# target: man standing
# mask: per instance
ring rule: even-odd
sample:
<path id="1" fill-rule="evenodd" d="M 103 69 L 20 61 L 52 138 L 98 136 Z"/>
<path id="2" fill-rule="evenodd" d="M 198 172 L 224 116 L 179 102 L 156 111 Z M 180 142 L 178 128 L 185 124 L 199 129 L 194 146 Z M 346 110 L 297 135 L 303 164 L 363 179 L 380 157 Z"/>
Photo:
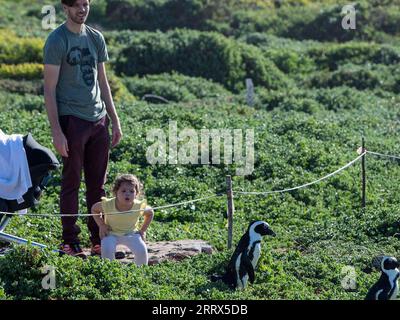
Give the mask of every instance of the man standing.
<path id="1" fill-rule="evenodd" d="M 106 74 L 104 63 L 109 59 L 103 34 L 85 24 L 90 8 L 90 0 L 61 0 L 67 20 L 49 35 L 44 48 L 44 89 L 45 103 L 52 133 L 54 147 L 63 159 L 63 165 L 60 200 L 60 214 L 76 214 L 80 211 L 78 197 L 81 178 L 81 172 L 83 168 L 86 187 L 86 203 L 89 214 L 93 204 L 101 200 L 105 193 L 104 186 L 108 161 L 110 140 L 108 126 L 111 118 L 112 130 L 112 148 L 120 142 L 122 135 L 119 119 L 116 112 Z M 70 255 L 85 257 L 80 247 L 78 235 L 80 231 L 76 216 L 62 217 L 62 243 L 61 250 Z M 98 226 L 92 217 L 88 217 L 88 225 L 92 247 L 91 254 L 101 254 Z"/>

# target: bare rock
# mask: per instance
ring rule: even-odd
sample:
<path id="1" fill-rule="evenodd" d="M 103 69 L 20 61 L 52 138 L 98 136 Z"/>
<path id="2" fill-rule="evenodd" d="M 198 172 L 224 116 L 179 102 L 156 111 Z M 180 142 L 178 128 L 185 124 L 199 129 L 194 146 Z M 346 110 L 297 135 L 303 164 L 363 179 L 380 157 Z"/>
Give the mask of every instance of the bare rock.
<path id="1" fill-rule="evenodd" d="M 213 250 L 210 244 L 202 240 L 179 240 L 175 241 L 171 241 L 149 242 L 145 243 L 147 244 L 149 259 L 149 265 L 154 265 L 168 260 L 171 261 L 180 261 L 187 258 L 203 253 L 208 254 L 212 254 Z M 118 259 L 123 263 L 134 263 L 134 257 L 131 251 L 126 247 L 122 245 L 117 245 L 117 252 L 121 252 L 125 253 L 125 257 L 122 259 Z"/>

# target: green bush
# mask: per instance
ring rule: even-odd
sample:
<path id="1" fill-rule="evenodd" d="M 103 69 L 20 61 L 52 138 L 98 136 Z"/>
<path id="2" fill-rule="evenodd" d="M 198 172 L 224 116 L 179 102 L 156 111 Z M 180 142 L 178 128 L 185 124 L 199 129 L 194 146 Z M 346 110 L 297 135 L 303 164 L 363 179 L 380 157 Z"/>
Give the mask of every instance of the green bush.
<path id="1" fill-rule="evenodd" d="M 31 94 L 11 94 L 7 92 L 0 92 L 0 109 L 8 111 L 13 110 L 42 111 L 45 109 L 44 104 L 44 98 L 45 97 Z"/>
<path id="2" fill-rule="evenodd" d="M 37 38 L 21 38 L 16 36 L 12 31 L 3 29 L 0 32 L 0 64 L 8 64 L 31 63 L 42 63 L 43 49 L 44 43 L 43 39 Z"/>
<path id="3" fill-rule="evenodd" d="M 275 88 L 287 85 L 287 79 L 273 63 L 263 56 L 261 51 L 257 48 L 243 44 L 239 44 L 235 41 L 224 37 L 216 33 L 202 33 L 194 31 L 177 30 L 166 34 L 158 33 L 133 33 L 128 45 L 123 49 L 115 65 L 117 73 L 129 76 L 135 75 L 156 74 L 174 71 L 189 76 L 206 78 L 222 84 L 230 90 L 236 91 L 244 87 L 245 78 L 252 77 L 255 84 Z"/>
<path id="4" fill-rule="evenodd" d="M 400 63 L 400 52 L 396 47 L 363 42 L 351 42 L 344 44 L 336 44 L 324 46 L 321 46 L 308 50 L 307 54 L 313 59 L 320 69 L 328 68 L 330 70 L 336 70 L 341 65 L 350 63 L 359 65 L 370 64 L 380 64 L 391 65 Z"/>
<path id="5" fill-rule="evenodd" d="M 200 78 L 194 78 L 174 73 L 174 74 L 149 75 L 141 78 L 137 77 L 130 77 L 123 78 L 123 81 L 130 93 L 139 98 L 143 98 L 147 94 L 151 94 L 163 97 L 169 101 L 177 102 L 182 101 L 188 101 L 196 99 L 211 98 L 233 95 L 219 84 Z"/>
<path id="6" fill-rule="evenodd" d="M 251 78 L 255 86 L 261 86 L 270 89 L 276 89 L 289 86 L 290 82 L 285 76 L 277 67 L 274 63 L 265 56 L 262 53 L 258 48 L 250 46 L 242 46 L 242 54 L 243 62 L 245 69 L 246 78 Z"/>
<path id="7" fill-rule="evenodd" d="M 294 24 L 289 30 L 288 35 L 294 32 L 297 39 L 312 39 L 322 41 L 348 41 L 356 39 L 363 40 L 376 40 L 385 42 L 385 36 L 390 35 L 395 35 L 399 33 L 400 16 L 395 6 L 388 5 L 376 6 L 365 1 L 361 1 L 355 4 L 356 14 L 356 29 L 343 30 L 341 23 L 343 16 L 341 13 L 342 5 L 338 5 L 330 6 L 323 10 L 311 21 L 305 25 Z"/>
<path id="8" fill-rule="evenodd" d="M 122 101 L 129 103 L 135 101 L 135 99 L 133 95 L 129 93 L 128 89 L 126 87 L 123 82 L 120 78 L 116 76 L 112 70 L 108 70 L 107 73 L 107 77 L 110 87 L 112 96 L 114 101 L 118 103 Z"/>
<path id="9" fill-rule="evenodd" d="M 0 284 L 0 301 L 3 300 L 7 300 L 7 297 L 5 293 L 4 289 Z"/>
<path id="10" fill-rule="evenodd" d="M 321 105 L 306 92 L 301 90 L 296 89 L 280 90 L 278 91 L 274 90 L 256 89 L 256 107 L 261 108 L 268 110 L 279 109 L 283 110 L 288 111 L 294 110 L 307 113 L 315 113 L 323 108 Z"/>
<path id="11" fill-rule="evenodd" d="M 305 92 L 306 92 L 326 109 L 335 111 L 346 110 L 361 110 L 364 105 L 377 105 L 385 103 L 386 100 L 380 99 L 370 92 L 368 91 L 359 91 L 353 88 L 347 87 L 336 87 L 334 88 L 325 88 L 310 90 L 305 88 Z"/>
<path id="12" fill-rule="evenodd" d="M 341 12 L 344 4 L 337 4 L 332 1 L 328 2 L 319 2 L 296 6 L 284 5 L 274 9 L 268 8 L 248 9 L 242 10 L 238 8 L 233 9 L 229 18 L 230 24 L 225 33 L 230 35 L 241 36 L 254 32 L 266 33 L 282 37 L 300 40 L 337 41 L 342 42 L 354 40 L 373 40 L 382 43 L 389 41 L 393 41 L 393 37 L 399 34 L 400 16 L 396 7 L 393 3 L 373 3 L 369 1 L 359 1 L 355 4 L 356 12 L 356 30 L 343 30 L 341 23 L 344 16 Z"/>
<path id="13" fill-rule="evenodd" d="M 272 60 L 275 64 L 282 72 L 291 74 L 308 73 L 316 69 L 315 62 L 308 56 L 304 53 L 300 53 L 290 49 L 270 49 L 265 51 L 265 56 Z"/>
<path id="14" fill-rule="evenodd" d="M 121 29 L 144 30 L 153 31 L 160 30 L 165 31 L 177 28 L 186 28 L 202 30 L 214 30 L 219 28 L 227 19 L 228 21 L 233 7 L 235 7 L 236 1 L 232 0 L 221 1 L 215 0 L 148 0 L 144 1 L 130 0 L 121 1 L 121 0 L 108 1 L 105 18 L 107 24 L 111 25 L 115 28 Z"/>
<path id="15" fill-rule="evenodd" d="M 0 91 L 6 91 L 12 93 L 24 94 L 26 93 L 36 95 L 42 95 L 43 93 L 43 81 L 41 80 L 22 80 L 4 79 L 0 79 Z"/>
<path id="16" fill-rule="evenodd" d="M 256 99 L 255 107 L 269 110 L 278 109 L 287 111 L 294 110 L 315 114 L 324 110 L 340 111 L 347 110 L 360 110 L 365 105 L 379 105 L 387 103 L 387 98 L 379 98 L 369 91 L 360 91 L 354 88 L 342 86 L 331 88 L 316 88 L 306 89 L 290 88 L 286 90 L 267 90 L 260 88 L 256 89 L 255 95 Z"/>
<path id="17" fill-rule="evenodd" d="M 399 76 L 391 72 L 392 69 L 385 66 L 374 65 L 360 66 L 349 64 L 341 66 L 338 70 L 331 72 L 318 72 L 311 76 L 306 82 L 306 86 L 317 87 L 329 87 L 346 86 L 355 88 L 360 90 L 373 89 L 380 89 L 397 92 L 399 89 L 396 84 L 396 80 Z"/>
<path id="18" fill-rule="evenodd" d="M 30 80 L 43 78 L 43 65 L 36 63 L 21 63 L 23 64 L 12 65 L 0 64 L 0 78 L 6 78 L 20 80 Z"/>
<path id="19" fill-rule="evenodd" d="M 246 34 L 258 32 L 261 33 L 277 34 L 279 29 L 279 18 L 274 11 L 258 11 L 240 10 L 233 13 L 229 27 L 229 34 L 237 37 L 242 36 Z"/>
<path id="20" fill-rule="evenodd" d="M 34 297 L 40 299 L 45 299 L 47 296 L 47 292 L 42 287 L 42 281 L 43 277 L 41 268 L 45 265 L 47 259 L 40 251 L 39 249 L 35 249 L 28 247 L 20 247 L 9 252 L 4 258 L 0 259 L 0 278 L 4 285 L 4 289 L 7 294 L 14 297 L 16 299 L 25 299 L 30 297 Z"/>

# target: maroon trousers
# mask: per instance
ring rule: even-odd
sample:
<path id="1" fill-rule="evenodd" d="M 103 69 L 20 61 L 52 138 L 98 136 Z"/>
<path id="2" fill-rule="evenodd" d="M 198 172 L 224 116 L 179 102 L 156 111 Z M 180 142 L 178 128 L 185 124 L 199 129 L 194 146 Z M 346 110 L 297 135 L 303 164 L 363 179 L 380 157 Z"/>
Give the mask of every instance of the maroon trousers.
<path id="1" fill-rule="evenodd" d="M 106 180 L 106 172 L 109 158 L 110 138 L 108 130 L 109 120 L 107 116 L 96 122 L 91 122 L 72 116 L 62 116 L 59 118 L 61 128 L 67 140 L 69 152 L 67 158 L 63 157 L 63 167 L 61 184 L 60 205 L 60 210 L 61 214 L 75 214 L 79 213 L 79 189 L 81 181 L 81 173 L 83 168 L 86 188 L 86 203 L 88 213 L 91 213 L 91 207 L 105 195 L 104 185 Z M 79 238 L 80 228 L 76 223 L 78 218 L 76 217 L 62 217 L 62 238 L 64 243 L 79 243 Z M 87 221 L 87 225 L 90 233 L 90 239 L 93 245 L 100 244 L 99 229 L 94 219 L 90 216 Z"/>

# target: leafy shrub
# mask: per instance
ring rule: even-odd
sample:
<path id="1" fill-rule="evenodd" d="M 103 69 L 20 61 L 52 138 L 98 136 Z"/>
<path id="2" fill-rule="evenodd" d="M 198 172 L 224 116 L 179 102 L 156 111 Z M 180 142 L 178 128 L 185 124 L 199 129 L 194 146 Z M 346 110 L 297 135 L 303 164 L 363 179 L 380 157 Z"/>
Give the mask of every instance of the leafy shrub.
<path id="1" fill-rule="evenodd" d="M 376 6 L 366 1 L 359 1 L 355 6 L 357 14 L 357 18 L 356 22 L 359 27 L 354 30 L 343 30 L 341 23 L 343 16 L 341 13 L 342 5 L 338 5 L 330 6 L 323 10 L 309 23 L 305 25 L 293 25 L 288 34 L 298 31 L 296 39 L 313 39 L 321 41 L 347 41 L 356 39 L 365 40 L 371 40 L 375 39 L 379 41 L 382 36 L 385 40 L 385 33 L 395 35 L 399 33 L 399 27 L 400 17 L 395 6 L 388 5 Z"/>
<path id="2" fill-rule="evenodd" d="M 0 78 L 5 78 L 21 80 L 29 80 L 38 79 L 43 77 L 43 65 L 35 63 L 24 63 L 15 65 L 0 64 Z"/>
<path id="3" fill-rule="evenodd" d="M 30 81 L 24 80 L 2 79 L 0 79 L 0 90 L 2 91 L 6 91 L 12 93 L 26 94 L 25 93 L 36 95 L 42 95 L 43 93 L 43 81 L 41 80 L 32 80 Z"/>
<path id="4" fill-rule="evenodd" d="M 357 39 L 360 40 L 373 40 L 383 43 L 390 41 L 391 37 L 399 34 L 399 27 L 400 16 L 394 4 L 390 3 L 373 3 L 369 1 L 358 1 L 355 6 L 357 14 L 357 18 L 356 22 L 358 27 L 354 30 L 344 30 L 340 24 L 344 16 L 341 13 L 343 5 L 332 1 L 328 2 L 320 2 L 303 5 L 285 5 L 285 1 L 279 8 L 272 9 L 268 8 L 260 8 L 252 10 L 248 10 L 235 9 L 231 11 L 230 24 L 225 34 L 240 36 L 253 32 L 259 32 L 271 34 L 278 36 L 301 40 L 311 39 L 321 41 L 338 41 L 343 42 Z"/>
<path id="5" fill-rule="evenodd" d="M 46 257 L 41 253 L 39 249 L 35 249 L 30 247 L 20 247 L 8 253 L 3 259 L 0 259 L 0 278 L 4 285 L 4 289 L 8 295 L 12 296 L 16 299 L 22 299 L 30 297 L 35 297 L 41 299 L 48 297 L 46 291 L 42 288 L 41 284 L 43 277 L 41 269 L 45 265 Z"/>
<path id="6" fill-rule="evenodd" d="M 0 32 L 0 64 L 8 64 L 31 63 L 42 63 L 42 59 L 44 42 L 43 39 L 37 38 L 19 38 L 11 31 L 2 29 Z"/>
<path id="7" fill-rule="evenodd" d="M 266 90 L 262 88 L 256 88 L 255 93 L 255 107 L 268 110 L 278 109 L 287 111 L 294 110 L 313 114 L 318 113 L 324 110 L 340 111 L 349 110 L 359 110 L 365 105 L 386 105 L 389 98 L 380 98 L 370 91 L 360 91 L 354 88 L 342 86 L 331 88 L 313 88 L 309 89 L 289 88 L 285 90 Z M 238 101 L 245 104 L 244 94 Z"/>
<path id="8" fill-rule="evenodd" d="M 135 99 L 133 95 L 131 95 L 121 79 L 115 75 L 113 71 L 109 70 L 108 72 L 107 70 L 107 77 L 110 87 L 113 98 L 114 101 L 118 103 L 119 102 L 123 101 L 129 103 L 129 102 L 133 102 Z"/>
<path id="9" fill-rule="evenodd" d="M 91 6 L 90 9 L 90 13 L 87 20 L 88 24 L 98 24 L 106 20 L 106 14 L 107 6 L 110 1 L 108 0 L 95 0 Z M 62 10 L 61 5 L 60 8 Z"/>
<path id="10" fill-rule="evenodd" d="M 243 62 L 245 69 L 246 78 L 251 78 L 254 84 L 260 86 L 270 89 L 276 89 L 289 86 L 290 82 L 284 75 L 276 66 L 273 62 L 263 55 L 258 48 L 249 46 L 245 46 L 247 47 L 243 47 L 242 52 Z"/>
<path id="11" fill-rule="evenodd" d="M 359 42 L 350 42 L 352 43 L 341 44 L 337 44 L 312 48 L 308 51 L 308 55 L 316 62 L 320 69 L 329 68 L 329 70 L 336 70 L 341 65 L 352 63 L 352 64 L 363 65 L 367 63 L 381 64 L 390 65 L 400 63 L 400 51 L 396 48 L 392 46 L 382 45 L 371 43 Z"/>
<path id="12" fill-rule="evenodd" d="M 265 56 L 272 60 L 275 64 L 282 72 L 287 73 L 293 74 L 304 73 L 308 73 L 316 68 L 314 61 L 308 56 L 304 53 L 300 53 L 293 50 L 287 49 L 270 49 L 265 51 Z"/>
<path id="13" fill-rule="evenodd" d="M 0 284 L 0 300 L 6 300 L 7 298 L 7 297 L 5 293 L 4 289 Z"/>
<path id="14" fill-rule="evenodd" d="M 349 87 L 334 87 L 336 88 L 319 89 L 315 89 L 311 91 L 307 89 L 305 91 L 308 93 L 326 109 L 335 111 L 346 110 L 360 110 L 363 105 L 373 104 L 376 105 L 381 104 L 384 102 L 368 91 L 359 91 Z"/>
<path id="15" fill-rule="evenodd" d="M 279 29 L 280 24 L 280 20 L 278 16 L 273 12 L 269 11 L 259 11 L 240 10 L 233 13 L 229 27 L 229 35 L 234 35 L 237 37 L 242 36 L 246 34 L 258 32 L 261 33 L 277 34 Z"/>
<path id="16" fill-rule="evenodd" d="M 152 94 L 160 96 L 170 101 L 178 102 L 181 101 L 188 101 L 198 99 L 209 98 L 229 95 L 230 93 L 219 84 L 200 78 L 194 78 L 174 73 L 174 74 L 149 75 L 142 78 L 136 77 L 127 77 L 123 79 L 123 81 L 130 92 L 139 98 L 141 98 L 146 94 Z"/>
<path id="17" fill-rule="evenodd" d="M 40 111 L 44 111 L 44 97 L 42 96 L 27 94 L 22 95 L 18 94 L 11 94 L 7 92 L 0 92 L 0 109 L 5 110 L 19 110 L 35 111 L 33 110 Z"/>
<path id="18" fill-rule="evenodd" d="M 319 87 L 326 87 L 347 86 L 362 90 L 379 88 L 390 91 L 396 91 L 398 90 L 394 76 L 386 66 L 358 66 L 349 64 L 341 66 L 339 69 L 333 72 L 319 72 L 311 76 L 306 82 L 306 86 Z"/>
<path id="19" fill-rule="evenodd" d="M 308 94 L 304 91 L 296 89 L 282 90 L 277 91 L 271 90 L 257 89 L 256 94 L 257 100 L 256 107 L 263 108 L 268 110 L 279 109 L 287 111 L 294 110 L 309 113 L 315 113 L 323 108 L 319 103 Z"/>
<path id="20" fill-rule="evenodd" d="M 256 85 L 260 84 L 269 87 L 275 88 L 285 85 L 287 81 L 282 73 L 275 67 L 273 63 L 263 56 L 261 51 L 254 47 L 243 45 L 238 46 L 236 42 L 215 33 L 203 33 L 192 31 L 177 30 L 166 34 L 156 33 L 141 33 L 133 34 L 129 44 L 121 51 L 121 55 L 116 62 L 116 70 L 118 74 L 135 75 L 154 74 L 175 71 L 189 76 L 200 77 L 224 84 L 229 89 L 235 91 L 244 87 L 244 78 L 252 77 Z M 128 58 L 135 57 L 135 59 Z"/>
<path id="21" fill-rule="evenodd" d="M 237 38 L 237 39 L 246 43 L 265 49 L 272 48 L 276 49 L 285 48 L 289 48 L 294 49 L 299 47 L 304 47 L 306 42 L 307 41 L 299 41 L 286 38 L 277 37 L 277 36 L 269 34 L 257 32 L 249 32 Z M 307 42 L 313 42 L 312 40 Z"/>
<path id="22" fill-rule="evenodd" d="M 220 28 L 224 21 L 228 20 L 232 11 L 232 7 L 236 7 L 237 1 L 231 0 L 222 1 L 212 0 L 148 0 L 144 1 L 130 0 L 121 1 L 119 0 L 108 1 L 105 18 L 107 22 L 120 29 L 145 30 L 153 31 L 160 30 L 165 31 L 177 28 L 186 28 L 202 30 L 214 30 Z"/>

